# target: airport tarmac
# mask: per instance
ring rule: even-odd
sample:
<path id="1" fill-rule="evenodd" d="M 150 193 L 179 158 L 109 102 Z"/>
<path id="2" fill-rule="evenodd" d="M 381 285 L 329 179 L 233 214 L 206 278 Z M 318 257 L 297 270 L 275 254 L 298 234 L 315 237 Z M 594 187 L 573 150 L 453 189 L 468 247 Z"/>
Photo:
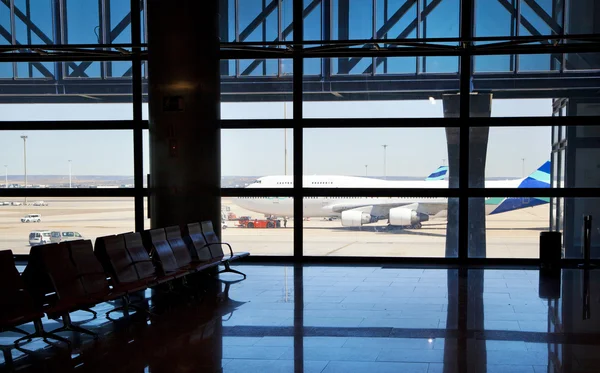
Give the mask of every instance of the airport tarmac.
<path id="1" fill-rule="evenodd" d="M 29 254 L 28 234 L 33 230 L 50 230 L 75 231 L 92 240 L 100 236 L 115 234 L 134 230 L 134 203 L 132 198 L 49 198 L 44 200 L 49 206 L 0 206 L 0 249 L 12 249 L 15 254 Z M 304 222 L 304 255 L 333 256 L 443 257 L 445 252 L 446 230 L 446 220 L 442 219 L 425 222 L 421 230 L 386 229 L 385 221 L 356 229 L 342 227 L 340 220 L 327 221 L 321 218 L 312 218 Z M 497 258 L 534 258 L 538 256 L 539 232 L 548 229 L 549 206 L 545 205 L 487 217 L 487 256 Z M 223 231 L 223 240 L 232 244 L 236 251 L 247 251 L 255 255 L 293 255 L 293 231 L 294 221 L 290 218 L 286 228 L 266 229 L 236 228 L 236 222 L 229 220 L 227 229 Z M 233 198 L 223 198 L 223 207 L 238 216 L 248 215 L 260 219 L 260 214 L 247 211 L 235 205 Z M 42 214 L 42 223 L 20 223 L 20 217 L 31 213 Z M 24 201 L 20 199 L 5 198 L 1 201 Z M 146 218 L 146 228 L 151 225 Z"/>

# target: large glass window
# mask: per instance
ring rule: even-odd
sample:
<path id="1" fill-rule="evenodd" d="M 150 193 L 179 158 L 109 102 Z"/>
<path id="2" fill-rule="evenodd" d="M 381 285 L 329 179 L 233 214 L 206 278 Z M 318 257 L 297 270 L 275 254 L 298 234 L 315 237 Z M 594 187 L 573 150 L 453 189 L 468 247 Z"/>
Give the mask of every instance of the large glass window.
<path id="1" fill-rule="evenodd" d="M 596 187 L 600 187 L 599 134 L 594 118 L 598 113 L 600 80 L 598 51 L 594 15 L 584 3 L 546 0 L 474 0 L 473 18 L 461 6 L 461 0 L 335 0 L 225 1 L 219 4 L 219 36 L 222 46 L 220 69 L 221 163 L 225 239 L 257 255 L 358 256 L 489 258 L 537 258 L 538 232 L 550 229 L 564 232 L 565 258 L 578 258 L 581 247 L 579 229 L 583 214 L 595 215 Z M 146 41 L 146 4 L 127 1 L 105 0 L 0 0 L 0 162 L 5 172 L 0 201 L 31 197 L 22 186 L 48 189 L 47 200 L 66 198 L 78 201 L 123 199 L 131 212 L 146 213 L 150 150 L 147 98 L 149 87 L 145 45 L 132 45 L 139 35 Z M 128 216 L 137 231 L 150 225 L 147 216 Z M 65 191 L 66 187 L 93 189 L 90 197 L 73 197 L 87 193 Z M 132 30 L 131 21 L 141 16 L 139 30 Z M 27 162 L 25 156 L 22 136 L 27 136 Z M 141 74 L 132 64 L 142 60 Z M 520 188 L 549 189 L 534 193 Z"/>

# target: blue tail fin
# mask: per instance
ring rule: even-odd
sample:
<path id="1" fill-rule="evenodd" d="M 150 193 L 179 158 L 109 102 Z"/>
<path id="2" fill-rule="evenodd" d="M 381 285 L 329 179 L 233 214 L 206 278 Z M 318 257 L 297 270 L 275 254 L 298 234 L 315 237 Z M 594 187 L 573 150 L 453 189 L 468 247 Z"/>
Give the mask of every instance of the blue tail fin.
<path id="1" fill-rule="evenodd" d="M 448 171 L 448 166 L 440 166 L 439 168 L 426 178 L 426 181 L 441 180 L 445 178 Z"/>
<path id="2" fill-rule="evenodd" d="M 549 203 L 549 198 L 541 197 L 530 198 L 518 197 L 504 198 L 490 214 L 491 215 L 516 210 L 528 207 L 532 207 Z M 550 180 L 551 162 L 547 161 L 535 171 L 521 182 L 518 188 L 550 188 Z"/>
<path id="3" fill-rule="evenodd" d="M 522 181 L 518 188 L 550 188 L 550 182 L 551 162 L 547 161 L 535 171 L 530 175 Z"/>

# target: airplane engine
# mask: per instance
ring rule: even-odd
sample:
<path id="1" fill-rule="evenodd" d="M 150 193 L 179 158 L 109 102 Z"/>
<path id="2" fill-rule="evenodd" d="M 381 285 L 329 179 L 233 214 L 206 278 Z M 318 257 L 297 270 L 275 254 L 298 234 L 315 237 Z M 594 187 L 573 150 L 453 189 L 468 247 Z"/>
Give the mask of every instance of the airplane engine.
<path id="1" fill-rule="evenodd" d="M 360 211 L 343 211 L 341 215 L 342 226 L 351 227 L 359 227 L 363 225 L 371 222 L 371 215 L 368 213 Z"/>
<path id="2" fill-rule="evenodd" d="M 389 220 L 391 225 L 398 226 L 420 226 L 420 223 L 429 220 L 429 216 L 426 214 L 420 213 L 414 210 L 398 207 L 400 208 L 394 208 L 389 210 Z"/>

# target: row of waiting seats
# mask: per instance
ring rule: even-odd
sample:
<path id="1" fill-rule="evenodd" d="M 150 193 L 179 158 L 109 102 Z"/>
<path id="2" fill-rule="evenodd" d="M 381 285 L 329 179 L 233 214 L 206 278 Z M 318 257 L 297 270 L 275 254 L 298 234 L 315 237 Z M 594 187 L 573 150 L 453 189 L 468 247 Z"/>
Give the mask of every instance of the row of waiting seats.
<path id="1" fill-rule="evenodd" d="M 91 308 L 103 302 L 122 300 L 122 305 L 107 312 L 107 318 L 114 311 L 127 311 L 130 307 L 136 310 L 150 312 L 132 304 L 130 296 L 134 293 L 163 284 L 172 286 L 174 281 L 222 264 L 226 268 L 218 273 L 233 272 L 245 276 L 242 272 L 231 269 L 229 262 L 250 255 L 246 253 L 234 253 L 230 245 L 220 241 L 210 222 L 188 224 L 182 232 L 178 226 L 97 238 L 93 247 L 91 240 L 79 240 L 32 247 L 27 265 L 21 276 L 16 268 L 12 252 L 8 250 L 0 251 L 0 332 L 11 331 L 25 335 L 14 342 L 16 348 L 21 342 L 30 341 L 34 338 L 53 339 L 67 343 L 71 342 L 55 333 L 63 331 L 73 331 L 92 335 L 97 338 L 96 334 L 71 322 L 70 313 L 76 311 L 87 311 L 97 315 Z M 44 331 L 41 320 L 45 313 L 51 319 L 62 319 L 63 326 L 50 332 Z M 32 321 L 35 329 L 33 333 L 28 333 L 17 327 Z M 225 253 L 222 247 L 227 247 L 229 252 Z"/>

